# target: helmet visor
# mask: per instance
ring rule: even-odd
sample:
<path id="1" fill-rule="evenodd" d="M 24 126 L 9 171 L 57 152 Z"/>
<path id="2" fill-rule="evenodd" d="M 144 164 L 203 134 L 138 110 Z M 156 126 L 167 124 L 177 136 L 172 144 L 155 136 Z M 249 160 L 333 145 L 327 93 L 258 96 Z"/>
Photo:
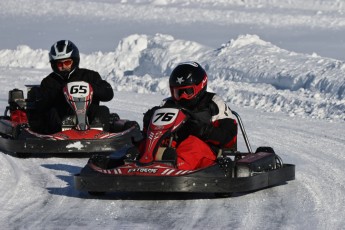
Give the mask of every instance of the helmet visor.
<path id="1" fill-rule="evenodd" d="M 194 86 L 184 86 L 182 87 L 176 87 L 172 88 L 172 94 L 175 100 L 187 99 L 188 100 L 194 97 L 196 92 L 194 88 Z"/>
<path id="2" fill-rule="evenodd" d="M 73 64 L 73 60 L 71 59 L 67 59 L 65 60 L 61 60 L 60 62 L 60 60 L 56 62 L 57 67 L 62 68 L 64 66 L 71 66 Z"/>

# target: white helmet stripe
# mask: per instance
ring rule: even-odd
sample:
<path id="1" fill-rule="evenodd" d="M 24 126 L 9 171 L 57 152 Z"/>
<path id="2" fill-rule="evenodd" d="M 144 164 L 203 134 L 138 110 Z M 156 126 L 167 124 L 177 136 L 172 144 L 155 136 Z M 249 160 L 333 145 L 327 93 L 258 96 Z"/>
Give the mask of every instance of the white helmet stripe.
<path id="1" fill-rule="evenodd" d="M 60 53 L 57 47 L 57 43 L 56 42 L 54 46 L 55 54 L 57 55 L 52 55 L 52 56 L 54 60 L 63 59 L 70 58 L 73 51 L 73 50 L 68 53 L 67 52 L 68 40 L 65 40 L 65 44 L 64 48 Z"/>

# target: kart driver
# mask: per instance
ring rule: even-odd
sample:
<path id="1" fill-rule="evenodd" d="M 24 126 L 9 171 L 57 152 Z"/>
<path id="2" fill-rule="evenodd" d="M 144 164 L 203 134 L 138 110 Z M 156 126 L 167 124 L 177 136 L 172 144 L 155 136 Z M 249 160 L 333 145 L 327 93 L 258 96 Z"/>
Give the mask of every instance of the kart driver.
<path id="1" fill-rule="evenodd" d="M 99 105 L 101 101 L 110 101 L 113 97 L 114 93 L 110 84 L 101 78 L 100 73 L 87 69 L 79 68 L 79 64 L 80 58 L 79 51 L 75 44 L 68 40 L 61 40 L 53 44 L 49 53 L 49 58 L 53 72 L 51 73 L 41 81 L 40 87 L 41 99 L 36 104 L 37 109 L 43 116 L 44 127 L 43 133 L 50 134 L 61 131 L 62 125 L 62 119 L 66 116 L 74 114 L 72 109 L 66 100 L 63 91 L 64 86 L 69 82 L 78 81 L 84 81 L 90 84 L 93 90 L 93 99 L 88 111 L 88 119 L 91 125 L 98 120 L 103 126 L 103 130 L 107 131 L 109 128 L 109 121 L 110 113 L 108 107 Z"/>
<path id="2" fill-rule="evenodd" d="M 192 114 L 185 124 L 177 132 L 175 143 L 177 159 L 177 166 L 179 169 L 192 170 L 209 166 L 215 161 L 220 148 L 230 148 L 235 145 L 237 137 L 237 123 L 230 109 L 218 95 L 206 91 L 208 77 L 204 69 L 197 62 L 185 62 L 178 65 L 172 72 L 169 79 L 169 83 L 171 96 L 162 102 L 162 107 L 173 107 L 177 105 L 189 110 Z M 144 134 L 145 133 L 155 110 L 160 107 L 156 106 L 146 112 L 143 119 Z M 163 154 L 163 161 L 165 156 Z"/>

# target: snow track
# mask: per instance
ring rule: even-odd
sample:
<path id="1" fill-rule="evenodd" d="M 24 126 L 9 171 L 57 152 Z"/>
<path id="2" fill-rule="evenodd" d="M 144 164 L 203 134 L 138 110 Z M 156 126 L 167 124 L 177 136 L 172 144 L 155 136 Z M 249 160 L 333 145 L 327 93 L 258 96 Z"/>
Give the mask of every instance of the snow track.
<path id="1" fill-rule="evenodd" d="M 287 119 L 281 116 L 281 122 L 277 126 L 276 130 L 271 136 L 269 130 L 271 126 L 262 132 L 270 134 L 266 138 L 273 141 L 277 153 L 282 152 L 281 156 L 286 162 L 291 161 L 296 164 L 296 180 L 284 189 L 290 190 L 291 196 L 283 202 L 286 204 L 280 207 L 290 211 L 291 216 L 291 220 L 298 220 L 298 229 L 340 229 L 344 221 L 339 217 L 345 215 L 343 205 L 345 201 L 344 196 L 345 190 L 344 173 L 343 168 L 345 161 L 344 151 L 345 145 L 345 136 L 341 135 L 345 127 L 343 123 L 333 123 L 325 121 L 320 121 L 304 119 Z M 291 226 L 290 222 L 284 226 Z M 268 116 L 266 120 L 272 120 Z M 275 191 L 273 189 L 266 192 Z M 296 212 L 291 212 L 291 210 L 296 210 Z M 286 216 L 284 217 L 290 219 Z"/>
<path id="2" fill-rule="evenodd" d="M 291 118 L 281 114 L 264 113 L 251 109 L 236 109 L 241 116 L 254 149 L 261 145 L 271 145 L 286 163 L 296 164 L 296 180 L 283 185 L 250 193 L 236 193 L 233 197 L 218 199 L 212 195 L 168 194 L 143 194 L 113 193 L 98 198 L 74 190 L 72 175 L 80 171 L 81 167 L 85 165 L 87 158 L 36 158 L 20 159 L 4 154 L 0 155 L 2 197 L 0 203 L 3 208 L 1 218 L 7 229 L 43 229 L 47 226 L 57 229 L 97 228 L 115 226 L 121 229 L 135 228 L 154 229 L 197 229 L 218 227 L 216 229 L 292 229 L 339 229 L 345 223 L 341 217 L 345 215 L 343 208 L 345 188 L 343 169 L 344 159 L 342 152 L 345 147 L 345 139 L 339 133 L 345 129 L 345 124 L 318 120 Z M 117 107 L 121 114 L 130 118 L 139 117 L 148 106 L 152 106 L 163 98 L 155 95 L 139 95 L 144 101 L 151 102 L 141 106 L 134 100 L 129 102 L 127 93 L 116 93 L 116 100 L 109 107 Z"/>
<path id="3" fill-rule="evenodd" d="M 7 104 L 8 91 L 15 88 L 23 89 L 25 84 L 38 84 L 51 70 L 48 58 L 48 50 L 57 39 L 70 39 L 77 44 L 81 54 L 81 66 L 96 70 L 111 83 L 116 92 L 113 100 L 106 104 L 121 116 L 142 123 L 142 115 L 149 108 L 160 103 L 163 96 L 150 94 L 154 92 L 168 95 L 167 76 L 179 61 L 196 60 L 207 67 L 209 78 L 209 90 L 213 90 L 226 99 L 230 107 L 241 115 L 254 151 L 259 146 L 272 146 L 286 163 L 296 164 L 296 179 L 287 184 L 251 193 L 236 193 L 233 197 L 218 199 L 212 195 L 168 194 L 137 194 L 119 193 L 96 197 L 73 190 L 73 176 L 87 163 L 87 158 L 64 158 L 58 157 L 21 159 L 0 153 L 0 229 L 62 229 L 240 229 L 304 229 L 344 229 L 345 183 L 345 131 L 344 107 L 345 45 L 344 35 L 345 19 L 345 3 L 340 0 L 148 0 L 101 0 L 95 1 L 67 0 L 1 0 L 0 5 L 0 112 L 4 111 Z M 242 150 L 246 148 L 241 139 L 238 144 Z"/>

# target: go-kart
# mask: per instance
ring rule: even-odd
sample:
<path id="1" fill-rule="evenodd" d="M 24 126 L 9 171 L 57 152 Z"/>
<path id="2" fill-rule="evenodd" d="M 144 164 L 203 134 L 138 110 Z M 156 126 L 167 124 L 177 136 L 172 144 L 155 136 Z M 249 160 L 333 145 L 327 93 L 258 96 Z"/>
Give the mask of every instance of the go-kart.
<path id="1" fill-rule="evenodd" d="M 132 122 L 133 126 L 124 125 L 128 120 L 120 119 L 117 114 L 110 114 L 110 131 L 103 131 L 103 124 L 98 123 L 90 125 L 88 121 L 87 112 L 92 101 L 93 91 L 89 83 L 79 81 L 68 83 L 63 89 L 65 97 L 75 113 L 74 115 L 65 117 L 62 122 L 62 131 L 51 134 L 45 134 L 33 128 L 37 122 L 35 118 L 35 103 L 39 98 L 39 86 L 35 85 L 31 85 L 27 86 L 27 97 L 25 100 L 23 91 L 18 89 L 14 89 L 9 92 L 8 106 L 6 107 L 4 115 L 0 117 L 0 151 L 22 157 L 27 157 L 33 154 L 60 154 L 89 153 L 84 155 L 90 157 L 90 153 L 106 153 L 113 152 L 126 145 L 130 145 L 134 140 L 138 142 L 142 137 L 139 127 Z"/>
<path id="2" fill-rule="evenodd" d="M 79 174 L 74 175 L 75 189 L 97 195 L 107 192 L 175 192 L 198 193 L 213 193 L 219 196 L 228 195 L 234 192 L 245 192 L 267 188 L 271 186 L 282 184 L 295 179 L 295 166 L 291 164 L 284 164 L 282 160 L 271 147 L 260 147 L 253 153 L 240 116 L 233 111 L 235 115 L 247 148 L 246 152 L 237 151 L 237 147 L 229 149 L 221 149 L 217 156 L 217 160 L 210 166 L 194 170 L 181 170 L 176 167 L 176 162 L 170 157 L 166 158 L 165 155 L 169 156 L 173 151 L 171 144 L 174 133 L 185 123 L 189 116 L 187 112 L 180 108 L 160 108 L 154 112 L 147 131 L 145 142 L 145 149 L 140 153 L 136 147 L 127 146 L 109 155 L 93 154 Z M 167 147 L 161 147 L 162 141 L 169 139 Z"/>

